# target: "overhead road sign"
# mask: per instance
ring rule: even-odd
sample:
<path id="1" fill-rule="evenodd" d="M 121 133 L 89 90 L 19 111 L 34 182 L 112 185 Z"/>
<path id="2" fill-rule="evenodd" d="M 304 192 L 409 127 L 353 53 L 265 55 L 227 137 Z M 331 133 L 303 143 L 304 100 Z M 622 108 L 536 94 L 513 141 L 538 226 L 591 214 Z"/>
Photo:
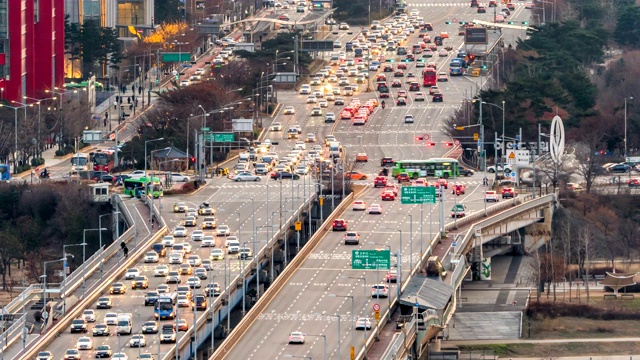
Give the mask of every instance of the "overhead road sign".
<path id="1" fill-rule="evenodd" d="M 377 269 L 386 270 L 390 269 L 390 250 L 352 250 L 352 269 L 357 270 L 375 270 Z"/>
<path id="2" fill-rule="evenodd" d="M 469 27 L 465 29 L 465 33 L 464 40 L 466 44 L 481 44 L 485 45 L 488 44 L 488 36 L 486 27 Z"/>
<path id="3" fill-rule="evenodd" d="M 166 63 L 167 62 L 187 62 L 191 61 L 191 55 L 189 51 L 184 51 L 186 52 L 165 52 L 160 54 L 161 56 L 161 61 Z"/>
<path id="4" fill-rule="evenodd" d="M 234 133 L 205 133 L 204 136 L 204 140 L 206 141 L 221 142 L 234 142 Z"/>
<path id="5" fill-rule="evenodd" d="M 402 186 L 401 189 L 401 204 L 423 204 L 427 203 L 434 204 L 436 203 L 436 191 L 435 187 L 431 186 Z"/>

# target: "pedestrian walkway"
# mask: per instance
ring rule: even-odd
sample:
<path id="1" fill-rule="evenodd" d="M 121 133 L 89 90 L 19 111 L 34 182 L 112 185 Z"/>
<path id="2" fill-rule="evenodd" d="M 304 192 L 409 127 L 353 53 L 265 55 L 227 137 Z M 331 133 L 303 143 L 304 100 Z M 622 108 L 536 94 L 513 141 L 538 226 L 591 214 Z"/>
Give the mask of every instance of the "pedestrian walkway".
<path id="1" fill-rule="evenodd" d="M 72 311 L 74 307 L 83 297 L 83 292 L 86 294 L 91 294 L 103 284 L 102 278 L 109 276 L 118 270 L 125 259 L 122 253 L 120 252 L 104 262 L 103 271 L 97 271 L 85 278 L 85 288 L 78 286 L 73 292 L 68 294 L 66 304 L 66 312 Z M 139 249 L 138 245 L 144 244 L 149 237 L 157 232 L 157 226 L 153 231 L 149 229 L 148 221 L 145 220 L 149 217 L 149 208 L 141 200 L 134 198 L 129 199 L 124 199 L 123 203 L 130 213 L 135 224 L 137 224 L 135 236 L 131 238 L 127 244 L 130 254 L 136 253 Z M 12 359 L 19 355 L 22 350 L 22 341 L 17 341 L 4 351 L 8 359 Z M 38 337 L 45 324 L 37 324 L 35 329 L 26 341 L 25 346 Z M 47 329 L 54 325 L 53 320 L 49 319 Z M 81 272 L 81 265 L 75 270 Z M 28 319 L 32 322 L 33 317 Z M 28 305 L 25 309 L 29 309 Z"/>

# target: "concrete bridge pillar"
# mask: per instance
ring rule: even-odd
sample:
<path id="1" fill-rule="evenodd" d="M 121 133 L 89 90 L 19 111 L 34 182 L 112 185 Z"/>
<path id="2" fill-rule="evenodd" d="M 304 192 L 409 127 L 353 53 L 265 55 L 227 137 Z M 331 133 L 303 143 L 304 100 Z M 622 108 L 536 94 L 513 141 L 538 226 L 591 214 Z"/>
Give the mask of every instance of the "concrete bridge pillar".
<path id="1" fill-rule="evenodd" d="M 527 252 L 537 249 L 550 240 L 552 232 L 552 226 L 551 228 L 553 213 L 553 205 L 550 204 L 549 206 L 539 210 L 541 216 L 544 220 L 540 222 L 529 225 L 525 227 L 523 236 L 524 240 L 523 246 Z"/>

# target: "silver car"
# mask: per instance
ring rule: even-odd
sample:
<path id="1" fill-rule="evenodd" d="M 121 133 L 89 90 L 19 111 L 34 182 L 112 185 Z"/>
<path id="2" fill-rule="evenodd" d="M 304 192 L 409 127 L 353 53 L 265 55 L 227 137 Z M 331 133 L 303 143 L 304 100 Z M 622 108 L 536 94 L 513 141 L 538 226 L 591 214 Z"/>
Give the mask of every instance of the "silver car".
<path id="1" fill-rule="evenodd" d="M 240 172 L 240 173 L 230 176 L 230 179 L 237 182 L 242 181 L 260 181 L 261 177 L 257 175 L 255 175 L 249 172 Z"/>

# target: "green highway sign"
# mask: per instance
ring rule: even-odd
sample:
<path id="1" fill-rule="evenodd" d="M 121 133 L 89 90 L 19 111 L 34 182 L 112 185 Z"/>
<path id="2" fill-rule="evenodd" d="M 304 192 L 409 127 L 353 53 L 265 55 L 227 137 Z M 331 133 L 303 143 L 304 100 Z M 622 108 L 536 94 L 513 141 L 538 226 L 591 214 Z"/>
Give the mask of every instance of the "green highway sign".
<path id="1" fill-rule="evenodd" d="M 210 128 L 208 127 L 203 127 L 200 129 L 202 132 L 206 132 L 210 131 Z"/>
<path id="2" fill-rule="evenodd" d="M 187 62 L 191 60 L 191 55 L 189 51 L 185 51 L 187 52 L 166 52 L 160 53 L 161 57 L 161 61 L 164 63 L 171 62 Z"/>
<path id="3" fill-rule="evenodd" d="M 205 133 L 204 136 L 205 141 L 222 142 L 234 142 L 234 133 Z M 213 141 L 212 139 L 213 136 Z"/>
<path id="4" fill-rule="evenodd" d="M 422 204 L 426 203 L 435 204 L 436 202 L 436 188 L 432 186 L 401 186 L 401 204 Z"/>
<path id="5" fill-rule="evenodd" d="M 377 270 L 375 269 L 390 270 L 390 250 L 352 250 L 352 269 L 359 270 Z"/>

